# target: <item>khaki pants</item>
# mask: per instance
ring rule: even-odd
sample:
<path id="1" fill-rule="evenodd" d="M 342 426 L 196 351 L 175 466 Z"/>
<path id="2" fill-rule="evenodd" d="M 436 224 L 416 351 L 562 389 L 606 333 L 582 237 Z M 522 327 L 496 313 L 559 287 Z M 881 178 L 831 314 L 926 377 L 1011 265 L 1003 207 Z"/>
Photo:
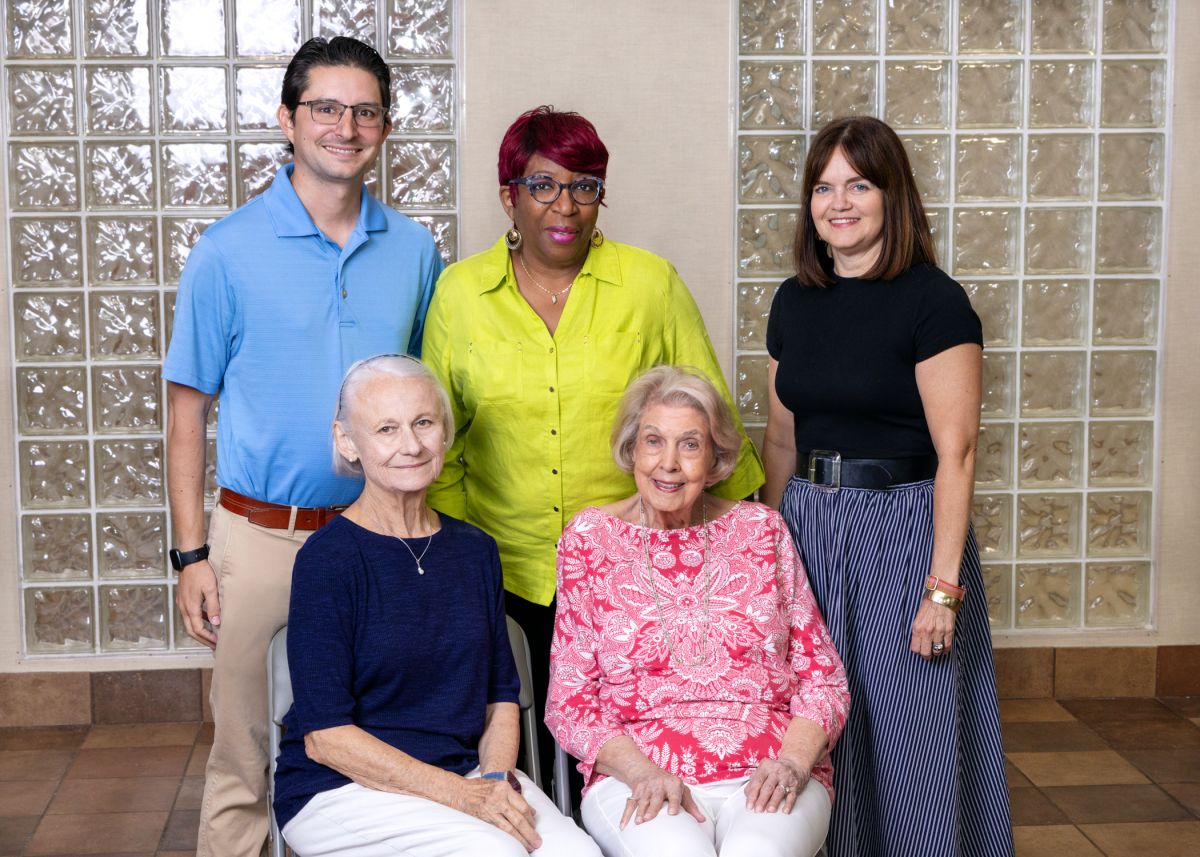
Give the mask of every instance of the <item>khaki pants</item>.
<path id="1" fill-rule="evenodd" d="M 273 634 L 286 624 L 294 556 L 312 531 L 261 528 L 219 506 L 212 511 L 209 536 L 210 562 L 218 576 L 221 611 L 210 698 L 215 727 L 213 747 L 207 764 L 196 857 L 258 857 L 266 842 L 268 827 L 266 799 L 268 767 L 266 652 Z"/>

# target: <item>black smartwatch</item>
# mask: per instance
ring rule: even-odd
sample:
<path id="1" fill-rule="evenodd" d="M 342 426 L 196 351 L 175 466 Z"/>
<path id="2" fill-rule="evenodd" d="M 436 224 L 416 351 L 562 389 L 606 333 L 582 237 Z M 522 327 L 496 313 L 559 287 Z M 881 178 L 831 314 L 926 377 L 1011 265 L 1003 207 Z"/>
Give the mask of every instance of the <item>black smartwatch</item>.
<path id="1" fill-rule="evenodd" d="M 209 555 L 209 545 L 206 543 L 193 550 L 187 551 L 181 551 L 175 547 L 169 550 L 169 558 L 173 569 L 177 572 L 182 571 L 187 565 L 207 559 Z"/>
<path id="2" fill-rule="evenodd" d="M 498 771 L 483 773 L 480 778 L 487 779 L 491 779 L 503 781 L 507 781 L 511 788 L 518 793 L 522 793 L 522 787 L 519 779 L 515 776 L 514 771 Z"/>

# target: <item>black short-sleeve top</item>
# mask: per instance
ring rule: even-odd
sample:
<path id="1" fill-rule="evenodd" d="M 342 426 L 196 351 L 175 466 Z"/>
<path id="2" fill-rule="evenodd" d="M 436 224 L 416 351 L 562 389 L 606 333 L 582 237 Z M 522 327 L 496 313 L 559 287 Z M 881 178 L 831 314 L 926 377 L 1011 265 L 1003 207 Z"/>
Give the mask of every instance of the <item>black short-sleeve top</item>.
<path id="1" fill-rule="evenodd" d="M 780 400 L 794 415 L 796 450 L 803 454 L 815 449 L 839 451 L 844 458 L 904 458 L 924 456 L 934 452 L 915 377 L 915 365 L 961 343 L 982 344 L 981 323 L 962 287 L 937 267 L 921 263 L 889 281 L 837 277 L 829 288 L 804 286 L 794 277 L 782 283 L 774 298 L 767 327 L 767 349 L 777 362 L 776 392 Z"/>

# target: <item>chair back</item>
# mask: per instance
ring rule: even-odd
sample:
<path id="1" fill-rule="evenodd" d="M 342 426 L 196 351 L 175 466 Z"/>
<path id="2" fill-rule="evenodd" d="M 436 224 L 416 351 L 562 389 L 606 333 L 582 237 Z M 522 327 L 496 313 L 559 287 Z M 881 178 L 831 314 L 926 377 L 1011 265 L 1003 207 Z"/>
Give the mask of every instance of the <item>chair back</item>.
<path id="1" fill-rule="evenodd" d="M 275 792 L 275 775 L 284 718 L 291 707 L 293 699 L 292 687 L 287 658 L 287 630 L 286 625 L 274 635 L 269 645 L 267 659 L 267 672 L 269 755 L 269 768 L 268 791 L 270 857 L 284 857 L 289 852 L 278 828 L 273 807 Z"/>

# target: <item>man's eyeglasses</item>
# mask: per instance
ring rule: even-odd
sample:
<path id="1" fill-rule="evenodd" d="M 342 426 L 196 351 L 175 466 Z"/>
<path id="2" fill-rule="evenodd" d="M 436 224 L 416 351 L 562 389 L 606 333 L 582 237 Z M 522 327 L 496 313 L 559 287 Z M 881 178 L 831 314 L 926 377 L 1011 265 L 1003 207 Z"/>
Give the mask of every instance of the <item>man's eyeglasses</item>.
<path id="1" fill-rule="evenodd" d="M 568 183 L 561 183 L 548 176 L 542 175 L 534 175 L 508 181 L 508 185 L 524 185 L 533 199 L 542 204 L 548 205 L 554 203 L 559 197 L 564 188 L 568 191 L 572 200 L 579 205 L 590 205 L 598 202 L 603 192 L 604 180 L 594 177 L 587 177 Z"/>
<path id="2" fill-rule="evenodd" d="M 386 112 L 381 106 L 370 104 L 347 105 L 336 101 L 323 99 L 298 102 L 298 106 L 307 106 L 315 123 L 323 125 L 339 125 L 345 110 L 350 109 L 354 123 L 359 127 L 370 128 L 382 127 L 386 118 Z"/>

